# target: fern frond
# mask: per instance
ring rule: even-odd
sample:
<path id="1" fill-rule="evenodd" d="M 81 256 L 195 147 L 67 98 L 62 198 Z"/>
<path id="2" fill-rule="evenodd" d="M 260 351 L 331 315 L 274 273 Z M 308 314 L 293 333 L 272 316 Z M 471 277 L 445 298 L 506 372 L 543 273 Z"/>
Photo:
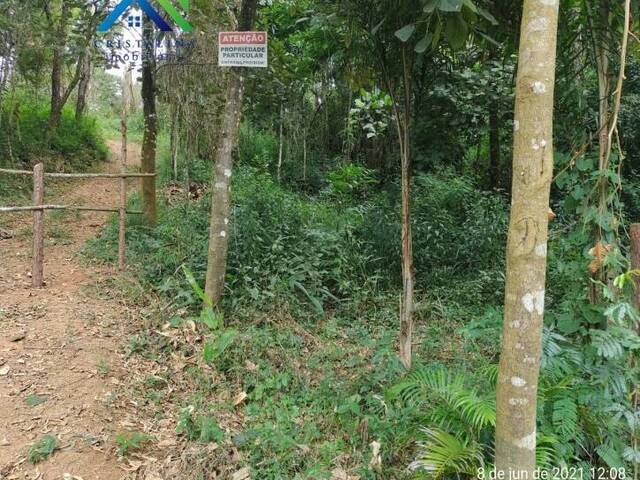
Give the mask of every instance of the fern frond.
<path id="1" fill-rule="evenodd" d="M 427 438 L 426 442 L 420 444 L 421 450 L 417 459 L 408 467 L 412 470 L 421 470 L 436 478 L 448 473 L 475 475 L 479 466 L 483 466 L 483 459 L 480 445 L 474 441 L 463 441 L 442 430 L 434 429 L 423 429 L 424 434 Z"/>
<path id="2" fill-rule="evenodd" d="M 459 374 L 453 375 L 445 369 L 440 367 L 436 368 L 428 368 L 422 367 L 414 370 L 407 375 L 405 379 L 388 390 L 386 396 L 388 400 L 394 400 L 399 398 L 404 402 L 408 404 L 420 403 L 436 397 L 442 397 L 448 401 L 452 400 L 451 393 L 463 388 L 464 382 L 464 378 Z"/>
<path id="3" fill-rule="evenodd" d="M 624 466 L 624 462 L 621 457 L 620 454 L 614 446 L 608 444 L 604 444 L 597 447 L 596 451 L 601 459 L 611 468 L 621 468 Z"/>
<path id="4" fill-rule="evenodd" d="M 536 466 L 542 469 L 549 468 L 558 464 L 557 457 L 557 446 L 559 442 L 555 436 L 540 434 L 537 435 L 536 458 Z"/>
<path id="5" fill-rule="evenodd" d="M 569 396 L 556 401 L 553 405 L 552 420 L 555 430 L 565 438 L 570 438 L 576 434 L 578 418 L 577 411 L 577 405 L 574 398 Z"/>
<path id="6" fill-rule="evenodd" d="M 455 408 L 460 409 L 464 417 L 478 430 L 488 426 L 495 426 L 496 420 L 496 406 L 494 398 L 482 398 L 478 396 L 472 391 L 461 391 L 456 393 L 456 399 L 454 404 Z"/>

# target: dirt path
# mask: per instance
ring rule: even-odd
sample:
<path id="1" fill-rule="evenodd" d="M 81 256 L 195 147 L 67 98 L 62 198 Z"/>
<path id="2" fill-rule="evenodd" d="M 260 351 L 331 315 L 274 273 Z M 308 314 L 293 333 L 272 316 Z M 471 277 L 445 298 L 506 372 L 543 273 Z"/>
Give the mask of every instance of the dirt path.
<path id="1" fill-rule="evenodd" d="M 0 479 L 57 479 L 112 480 L 125 478 L 127 465 L 119 461 L 114 448 L 115 433 L 132 426 L 133 407 L 129 413 L 115 408 L 118 386 L 127 375 L 125 362 L 120 350 L 127 337 L 125 333 L 131 318 L 128 308 L 106 295 L 100 295 L 100 284 L 117 274 L 111 266 L 86 265 L 78 255 L 86 240 L 96 235 L 107 220 L 107 214 L 55 214 L 46 212 L 45 272 L 46 288 L 35 291 L 29 285 L 31 239 L 30 216 L 24 215 L 11 220 L 10 228 L 13 238 L 0 240 Z M 118 202 L 118 181 L 94 179 L 76 181 L 58 188 L 60 193 L 45 197 L 58 203 L 115 206 Z M 51 457 L 33 466 L 28 459 L 29 446 L 47 435 L 55 435 L 58 447 Z M 104 165 L 105 171 L 118 171 L 119 144 L 113 141 L 109 146 L 113 153 L 111 162 Z M 139 148 L 130 146 L 131 165 L 139 161 Z"/>

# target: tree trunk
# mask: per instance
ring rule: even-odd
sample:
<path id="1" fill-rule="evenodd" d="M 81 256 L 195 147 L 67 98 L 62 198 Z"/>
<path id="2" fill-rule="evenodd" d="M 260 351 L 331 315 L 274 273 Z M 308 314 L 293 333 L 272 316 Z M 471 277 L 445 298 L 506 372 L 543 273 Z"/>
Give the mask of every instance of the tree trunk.
<path id="1" fill-rule="evenodd" d="M 412 94 L 412 62 L 408 61 L 406 45 L 403 45 L 402 55 L 403 65 L 404 107 L 404 119 L 402 127 L 399 131 L 401 151 L 401 195 L 402 199 L 401 216 L 401 226 L 402 272 L 403 289 L 400 310 L 400 358 L 406 369 L 410 369 L 412 365 L 412 344 L 414 324 L 413 320 L 414 298 L 414 281 L 411 218 L 410 188 L 411 172 L 410 137 Z M 400 115 L 397 120 L 400 122 Z"/>
<path id="2" fill-rule="evenodd" d="M 500 174 L 501 150 L 500 141 L 500 122 L 498 109 L 494 102 L 489 107 L 489 141 L 490 147 L 489 176 L 489 186 L 492 188 L 496 188 L 499 186 Z"/>
<path id="3" fill-rule="evenodd" d="M 279 137 L 279 149 L 277 169 L 277 179 L 279 183 L 281 180 L 281 171 L 283 160 L 284 134 L 283 136 L 284 112 L 284 108 L 281 102 L 280 114 Z"/>
<path id="4" fill-rule="evenodd" d="M 141 94 L 143 103 L 144 121 L 144 129 L 141 156 L 142 173 L 155 173 L 157 129 L 156 100 L 155 79 L 155 69 L 154 27 L 152 21 L 145 16 L 143 28 L 143 48 L 142 83 Z M 156 221 L 156 177 L 146 177 L 141 180 L 142 186 L 143 210 L 148 224 L 155 225 Z"/>
<path id="5" fill-rule="evenodd" d="M 596 27 L 593 23 L 589 2 L 585 2 L 593 38 L 596 71 L 598 79 L 599 111 L 598 120 L 598 133 L 599 155 L 598 168 L 601 172 L 606 168 L 605 163 L 609 144 L 608 133 L 610 124 L 609 113 L 609 101 L 611 94 L 609 51 L 610 45 L 609 31 L 610 21 L 610 8 L 605 1 L 598 6 L 595 22 L 604 22 L 604 28 Z M 595 272 L 590 272 L 591 281 L 589 283 L 589 299 L 592 304 L 596 304 L 600 298 L 601 292 L 600 284 L 605 281 L 605 273 L 601 267 Z M 601 214 L 607 210 L 607 178 L 603 176 L 597 181 L 597 201 L 598 209 Z M 601 245 L 604 239 L 603 232 L 597 225 L 594 229 L 594 245 Z"/>
<path id="6" fill-rule="evenodd" d="M 67 2 L 62 2 L 59 24 L 56 30 L 56 37 L 52 52 L 51 91 L 50 114 L 48 128 L 50 132 L 54 131 L 58 126 L 60 122 L 64 104 L 62 90 L 62 72 L 63 68 L 62 61 L 62 57 L 66 42 L 67 34 L 67 24 L 69 13 L 69 6 Z"/>
<path id="7" fill-rule="evenodd" d="M 516 95 L 512 187 L 513 191 L 507 251 L 504 327 L 497 389 L 496 468 L 508 478 L 523 478 L 526 473 L 532 479 L 536 461 L 536 397 L 540 365 L 545 291 L 549 200 L 553 171 L 553 113 L 559 0 L 524 0 Z"/>
<path id="8" fill-rule="evenodd" d="M 48 127 L 50 131 L 54 131 L 58 126 L 60 122 L 62 109 L 61 99 L 62 67 L 61 50 L 59 46 L 55 46 L 53 49 L 52 62 L 50 114 Z"/>
<path id="9" fill-rule="evenodd" d="M 237 143 L 240 122 L 244 88 L 244 80 L 241 69 L 233 68 L 230 74 L 222 125 L 215 156 L 214 181 L 212 192 L 212 203 L 205 292 L 209 301 L 216 305 L 221 301 L 224 291 L 229 231 L 229 219 L 231 207 L 230 184 L 233 166 L 233 151 Z M 257 8 L 257 0 L 243 0 L 239 27 L 239 31 L 250 31 L 253 26 Z"/>
<path id="10" fill-rule="evenodd" d="M 5 91 L 10 82 L 10 78 L 12 71 L 13 54 L 13 50 L 10 46 L 8 52 L 4 54 L 1 65 L 0 74 L 0 125 L 1 127 L 2 115 L 2 110 L 4 99 Z"/>
<path id="11" fill-rule="evenodd" d="M 179 111 L 180 107 L 176 102 L 172 106 L 171 124 L 170 131 L 170 143 L 171 161 L 174 180 L 177 180 L 178 174 L 178 155 L 179 133 L 178 129 Z"/>
<path id="12" fill-rule="evenodd" d="M 306 128 L 303 128 L 303 182 L 305 182 L 306 184 L 307 178 L 307 132 Z"/>
<path id="13" fill-rule="evenodd" d="M 75 115 L 76 120 L 80 120 L 84 115 L 86 108 L 87 99 L 91 78 L 92 61 L 90 53 L 86 52 L 79 61 L 81 62 L 80 69 L 80 76 L 78 86 Z"/>

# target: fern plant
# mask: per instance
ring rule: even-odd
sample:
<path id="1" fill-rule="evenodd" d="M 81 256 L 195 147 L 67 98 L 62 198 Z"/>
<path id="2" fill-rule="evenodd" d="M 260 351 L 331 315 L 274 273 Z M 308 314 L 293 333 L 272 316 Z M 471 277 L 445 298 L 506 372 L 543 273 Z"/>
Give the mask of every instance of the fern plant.
<path id="1" fill-rule="evenodd" d="M 538 392 L 538 406 L 537 463 L 540 468 L 582 466 L 584 471 L 601 466 L 612 468 L 627 467 L 630 472 L 640 456 L 635 435 L 640 425 L 640 413 L 632 405 L 633 394 L 629 387 L 637 376 L 637 367 L 627 368 L 618 360 L 635 348 L 636 338 L 620 338 L 615 325 L 596 337 L 608 340 L 581 350 L 551 328 L 545 328 L 543 339 L 543 360 Z M 497 366 L 492 366 L 474 377 L 451 372 L 441 367 L 422 367 L 415 369 L 387 392 L 387 402 L 417 410 L 422 421 L 421 438 L 416 439 L 419 449 L 416 459 L 410 466 L 412 471 L 434 478 L 451 475 L 474 478 L 478 468 L 490 466 L 493 458 L 494 429 L 496 420 L 495 393 Z M 482 395 L 474 385 L 483 387 Z"/>
<path id="2" fill-rule="evenodd" d="M 414 406 L 423 412 L 423 423 L 430 426 L 421 430 L 424 439 L 419 443 L 419 453 L 415 461 L 410 465 L 410 469 L 424 472 L 436 478 L 449 474 L 466 474 L 474 477 L 476 470 L 485 465 L 492 446 L 485 442 L 495 427 L 496 411 L 494 396 L 480 395 L 476 389 L 468 386 L 470 380 L 460 373 L 454 374 L 441 367 L 432 369 L 421 367 L 409 373 L 405 379 L 387 391 L 387 401 L 397 401 Z"/>

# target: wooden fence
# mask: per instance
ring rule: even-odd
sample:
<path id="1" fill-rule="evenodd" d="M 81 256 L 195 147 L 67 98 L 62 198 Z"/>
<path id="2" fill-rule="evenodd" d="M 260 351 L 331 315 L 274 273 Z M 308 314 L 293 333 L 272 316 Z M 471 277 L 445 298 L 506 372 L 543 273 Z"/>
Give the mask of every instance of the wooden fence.
<path id="1" fill-rule="evenodd" d="M 124 168 L 126 164 L 123 162 L 122 172 L 117 174 L 101 173 L 45 173 L 43 163 L 35 165 L 33 171 L 23 170 L 0 169 L 0 173 L 16 175 L 33 175 L 33 205 L 29 206 L 9 207 L 0 207 L 0 213 L 33 211 L 33 252 L 32 281 L 33 287 L 39 288 L 44 285 L 43 267 L 44 261 L 44 210 L 64 210 L 110 212 L 119 213 L 119 244 L 118 265 L 121 270 L 125 267 L 125 240 L 126 214 L 143 214 L 139 211 L 126 211 L 127 196 L 126 191 L 126 179 L 133 178 L 154 177 L 156 174 L 146 173 L 127 173 Z M 44 204 L 44 177 L 73 179 L 96 178 L 120 179 L 120 204 L 118 208 Z"/>

